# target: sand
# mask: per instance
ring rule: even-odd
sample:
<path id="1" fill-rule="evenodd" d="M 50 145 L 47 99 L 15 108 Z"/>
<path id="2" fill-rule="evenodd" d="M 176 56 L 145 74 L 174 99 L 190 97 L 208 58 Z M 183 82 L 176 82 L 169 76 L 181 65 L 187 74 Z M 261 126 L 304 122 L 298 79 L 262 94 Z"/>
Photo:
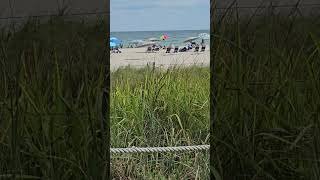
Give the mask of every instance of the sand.
<path id="1" fill-rule="evenodd" d="M 208 46 L 204 52 L 194 52 L 194 49 L 187 52 L 183 52 L 173 53 L 173 51 L 170 53 L 165 53 L 166 50 L 162 49 L 160 51 L 156 52 L 147 53 L 146 50 L 148 48 L 127 48 L 121 49 L 122 53 L 110 53 L 110 60 L 111 70 L 115 70 L 121 67 L 130 65 L 136 67 L 143 67 L 148 64 L 152 65 L 153 63 L 157 66 L 165 67 L 176 66 L 174 65 L 184 66 L 195 65 L 193 64 L 204 66 L 209 66 L 210 60 L 210 51 Z"/>

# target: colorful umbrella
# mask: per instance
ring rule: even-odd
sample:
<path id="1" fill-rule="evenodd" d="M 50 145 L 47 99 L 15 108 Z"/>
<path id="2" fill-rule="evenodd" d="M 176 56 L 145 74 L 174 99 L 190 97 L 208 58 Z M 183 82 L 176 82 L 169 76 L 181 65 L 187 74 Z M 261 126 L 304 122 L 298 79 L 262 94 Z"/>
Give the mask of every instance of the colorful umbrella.
<path id="1" fill-rule="evenodd" d="M 169 36 L 167 35 L 163 35 L 159 38 L 162 40 L 170 39 L 169 38 Z"/>

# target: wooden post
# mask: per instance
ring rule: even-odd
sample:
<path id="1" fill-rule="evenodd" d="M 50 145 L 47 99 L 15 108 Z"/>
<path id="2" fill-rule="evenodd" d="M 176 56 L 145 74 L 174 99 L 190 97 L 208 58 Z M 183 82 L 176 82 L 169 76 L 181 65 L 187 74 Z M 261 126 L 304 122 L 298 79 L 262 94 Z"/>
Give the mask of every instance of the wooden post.
<path id="1" fill-rule="evenodd" d="M 210 55 L 210 135 L 214 134 L 216 111 L 216 103 L 217 105 L 216 98 L 216 94 L 217 96 L 216 90 L 216 86 L 217 86 L 215 78 L 215 63 L 216 55 L 214 51 L 216 44 L 217 46 L 217 41 L 213 41 L 213 34 L 217 31 L 217 27 L 216 23 L 218 23 L 216 19 L 215 20 L 216 15 L 216 11 L 215 8 L 216 4 L 216 0 L 211 0 L 210 3 Z M 215 152 L 213 148 L 214 146 L 214 142 L 213 138 L 210 138 L 210 156 L 209 160 L 210 160 L 209 164 L 210 170 L 210 179 L 212 180 L 216 179 L 214 172 L 215 169 L 213 165 L 215 158 L 214 159 L 214 154 Z"/>

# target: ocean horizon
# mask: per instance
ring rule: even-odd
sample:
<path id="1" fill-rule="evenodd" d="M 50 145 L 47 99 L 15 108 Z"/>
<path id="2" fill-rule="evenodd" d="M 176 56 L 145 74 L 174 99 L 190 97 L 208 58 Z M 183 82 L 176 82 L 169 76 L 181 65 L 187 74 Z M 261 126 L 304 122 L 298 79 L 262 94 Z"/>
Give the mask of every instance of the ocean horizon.
<path id="1" fill-rule="evenodd" d="M 166 30 L 146 31 L 147 30 L 141 31 L 118 31 L 110 32 L 110 36 L 119 38 L 123 43 L 124 47 L 128 46 L 130 41 L 137 40 L 145 40 L 149 38 L 159 38 L 160 40 L 160 36 L 164 35 L 168 35 L 169 39 L 168 40 L 160 41 L 159 43 L 163 45 L 175 44 L 176 45 L 183 46 L 187 44 L 182 42 L 187 38 L 197 36 L 202 33 L 210 33 L 209 29 L 205 30 Z M 209 45 L 210 40 L 206 40 L 205 43 Z M 195 41 L 201 42 L 201 39 Z"/>
<path id="2" fill-rule="evenodd" d="M 180 29 L 176 30 L 172 30 L 169 29 L 165 30 L 139 30 L 129 31 L 131 30 L 127 31 L 123 31 L 121 30 L 113 31 L 115 30 L 111 31 L 110 32 L 110 33 L 119 32 L 155 32 L 170 31 L 210 31 L 210 29 L 184 29 L 178 30 Z"/>

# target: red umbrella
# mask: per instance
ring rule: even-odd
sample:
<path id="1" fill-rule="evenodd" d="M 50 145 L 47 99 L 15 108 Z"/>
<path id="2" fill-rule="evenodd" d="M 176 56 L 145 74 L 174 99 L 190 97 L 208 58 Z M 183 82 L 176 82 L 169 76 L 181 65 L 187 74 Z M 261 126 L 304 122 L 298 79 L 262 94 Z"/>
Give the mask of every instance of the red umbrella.
<path id="1" fill-rule="evenodd" d="M 163 40 L 169 39 L 169 36 L 167 35 L 163 35 L 159 38 Z"/>

